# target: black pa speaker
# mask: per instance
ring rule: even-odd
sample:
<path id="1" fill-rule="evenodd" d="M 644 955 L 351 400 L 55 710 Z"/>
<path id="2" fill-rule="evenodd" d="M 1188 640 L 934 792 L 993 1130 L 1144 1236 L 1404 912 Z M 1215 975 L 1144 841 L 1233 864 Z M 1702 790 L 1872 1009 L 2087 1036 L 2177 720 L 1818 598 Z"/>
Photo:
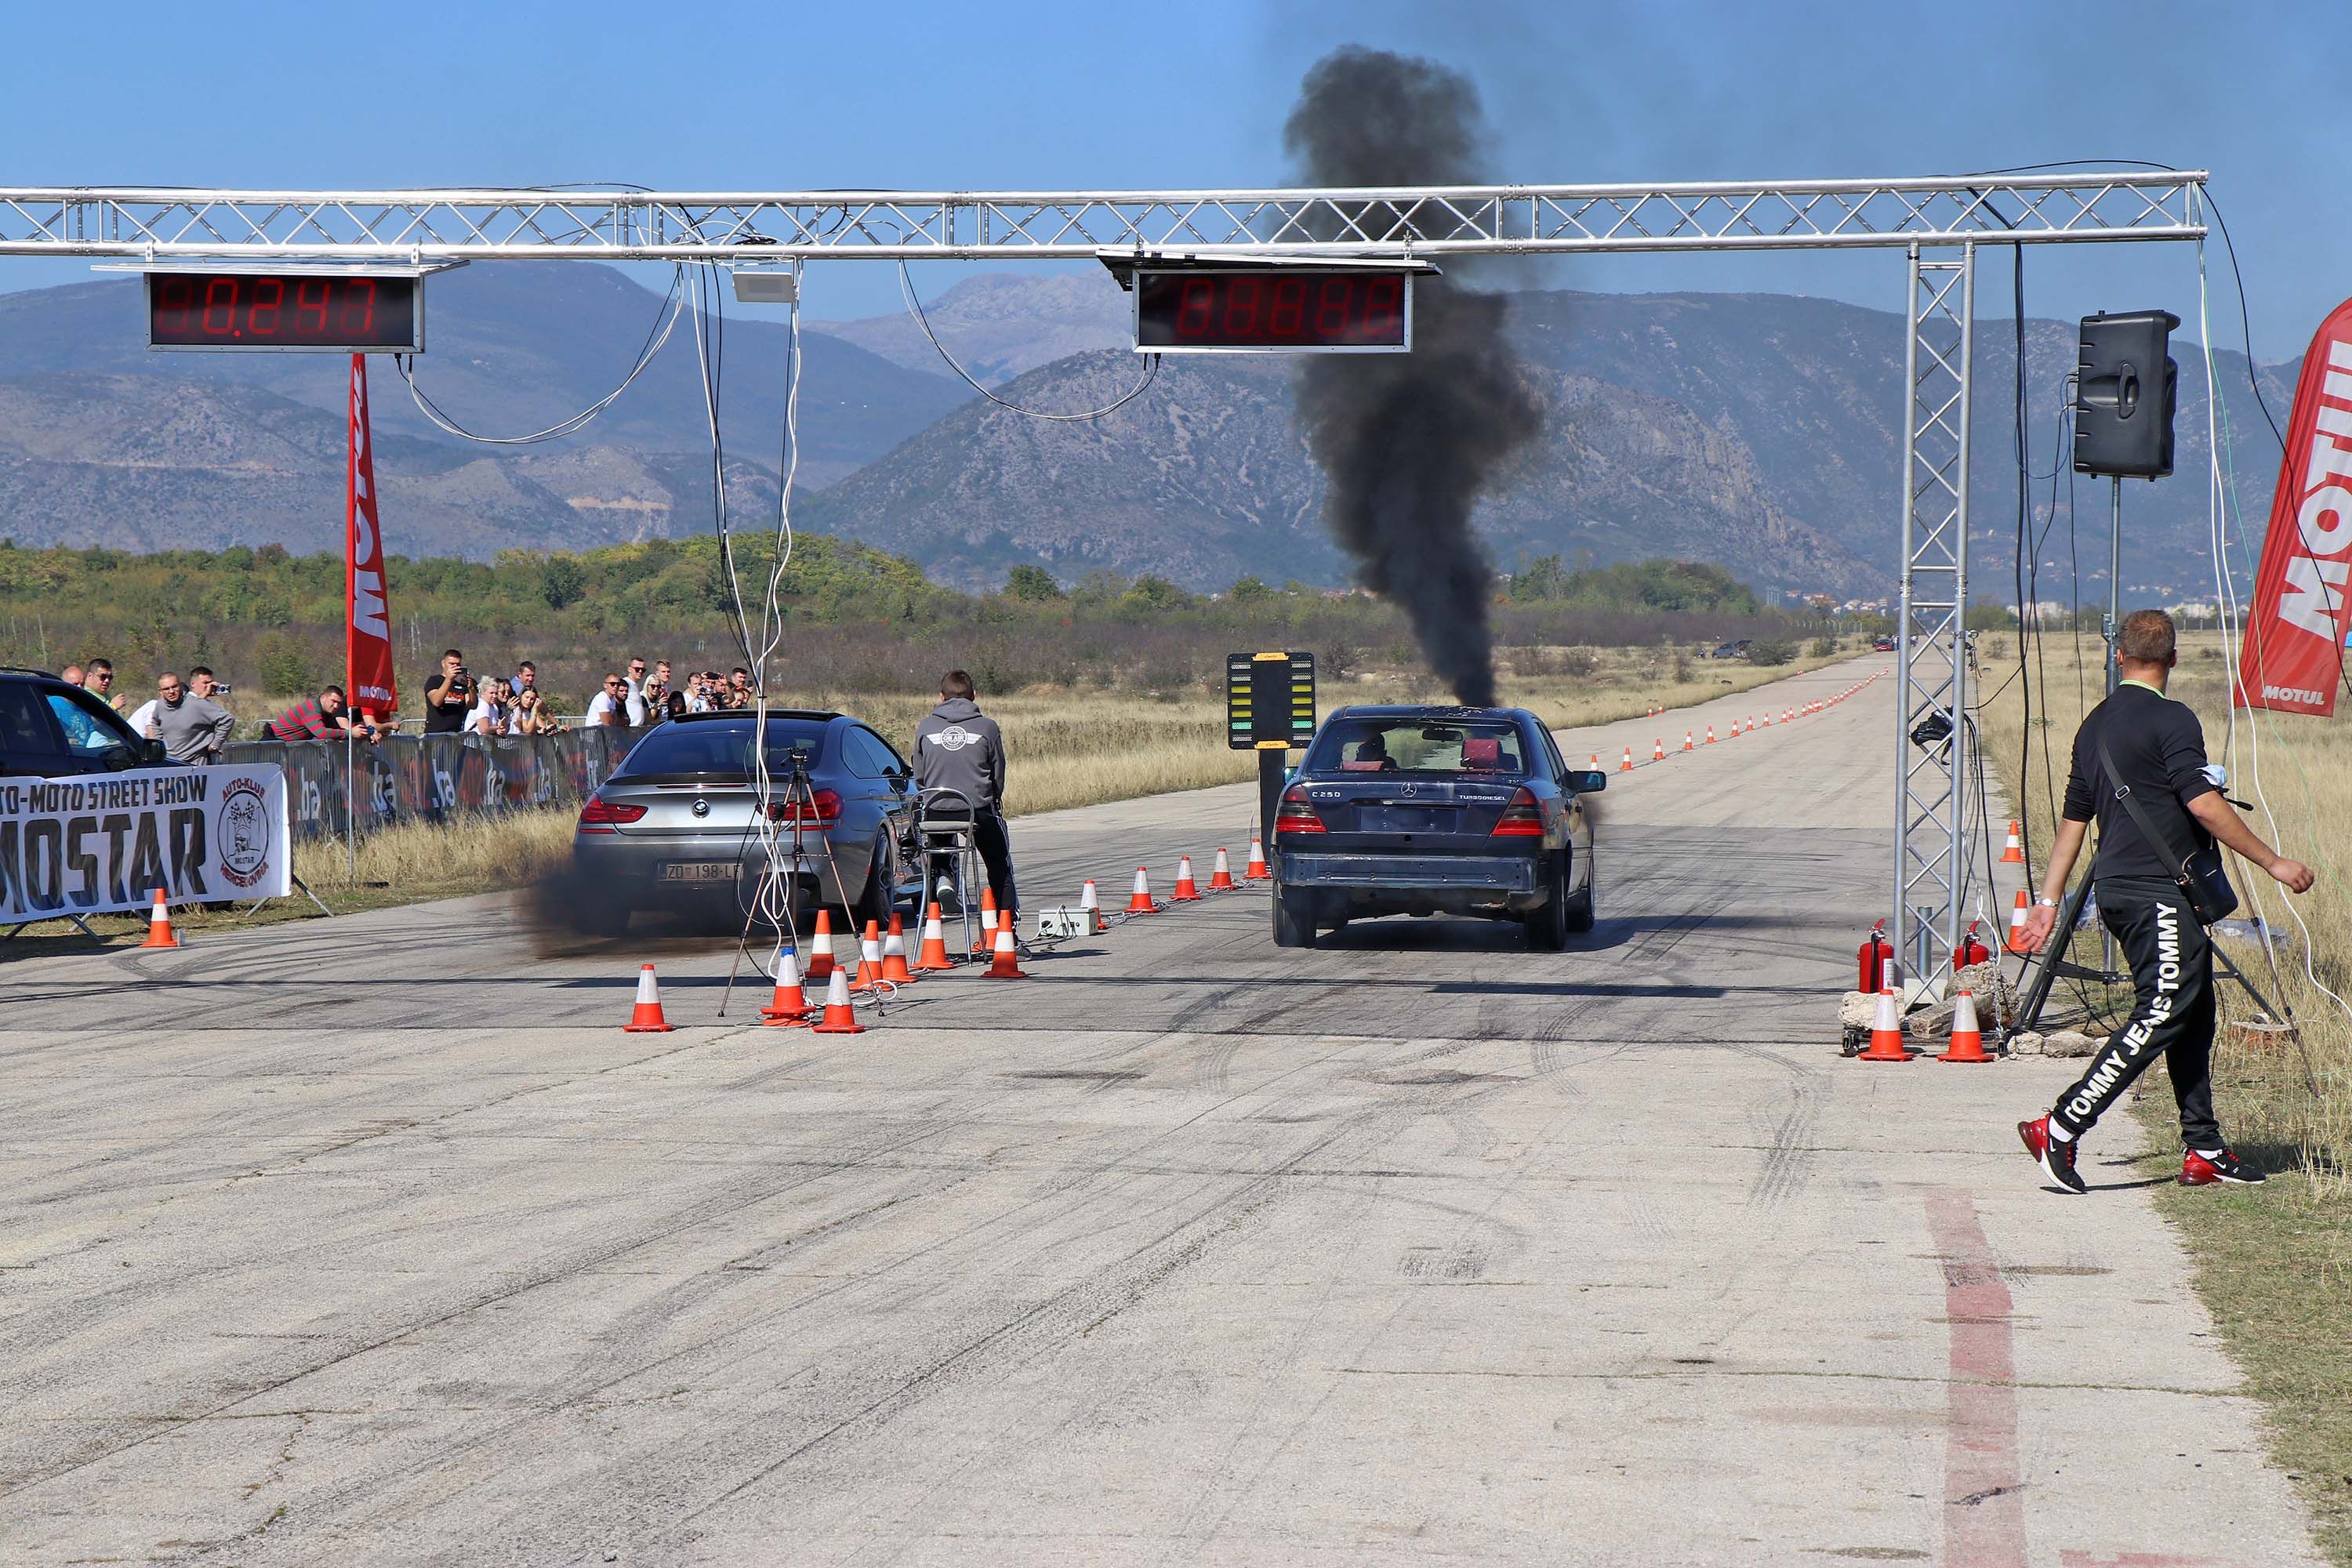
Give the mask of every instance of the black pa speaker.
<path id="1" fill-rule="evenodd" d="M 2169 331 L 2180 325 L 2179 319 L 2164 310 L 2110 314 L 2103 312 L 2080 320 L 2074 470 L 2080 473 L 2116 477 L 2162 478 L 2173 472 L 2178 372 L 2167 351 Z"/>

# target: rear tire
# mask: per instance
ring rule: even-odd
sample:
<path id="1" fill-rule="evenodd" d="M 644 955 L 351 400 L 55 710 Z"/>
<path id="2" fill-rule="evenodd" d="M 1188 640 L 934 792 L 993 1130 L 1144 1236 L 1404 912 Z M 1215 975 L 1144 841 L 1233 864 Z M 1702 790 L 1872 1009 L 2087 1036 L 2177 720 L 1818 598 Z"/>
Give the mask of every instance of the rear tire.
<path id="1" fill-rule="evenodd" d="M 1278 948 L 1312 948 L 1316 942 L 1316 929 L 1306 896 L 1284 890 L 1277 886 L 1271 902 L 1274 942 Z"/>
<path id="2" fill-rule="evenodd" d="M 1597 872 L 1592 856 L 1589 851 L 1586 858 L 1586 879 L 1584 887 L 1570 900 L 1566 910 L 1566 927 L 1569 931 L 1576 933 L 1590 932 L 1593 928 L 1596 913 Z"/>
<path id="3" fill-rule="evenodd" d="M 1555 858 L 1551 864 L 1549 895 L 1542 907 L 1528 912 L 1525 919 L 1526 943 L 1533 951 L 1557 952 L 1565 947 L 1570 926 L 1566 893 L 1566 858 L 1564 855 Z"/>

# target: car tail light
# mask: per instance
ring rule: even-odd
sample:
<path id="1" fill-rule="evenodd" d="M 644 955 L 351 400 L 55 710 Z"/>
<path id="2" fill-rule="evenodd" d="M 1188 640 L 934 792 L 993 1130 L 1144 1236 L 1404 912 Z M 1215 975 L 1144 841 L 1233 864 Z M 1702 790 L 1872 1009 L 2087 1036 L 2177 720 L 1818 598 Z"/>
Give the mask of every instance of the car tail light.
<path id="1" fill-rule="evenodd" d="M 592 796 L 584 805 L 579 816 L 575 831 L 581 833 L 612 833 L 616 831 L 616 825 L 636 822 L 646 814 L 646 807 L 639 805 L 606 802 L 599 796 Z"/>
<path id="2" fill-rule="evenodd" d="M 807 799 L 793 798 L 771 803 L 768 813 L 773 821 L 827 826 L 837 822 L 841 815 L 843 803 L 840 795 L 830 789 L 819 789 Z"/>
<path id="3" fill-rule="evenodd" d="M 1274 826 L 1276 833 L 1324 833 L 1327 829 L 1309 804 L 1304 787 L 1294 785 L 1282 795 Z"/>
<path id="4" fill-rule="evenodd" d="M 1489 837 L 1541 837 L 1545 831 L 1540 806 L 1530 789 L 1523 785 L 1518 789 L 1506 806 Z"/>

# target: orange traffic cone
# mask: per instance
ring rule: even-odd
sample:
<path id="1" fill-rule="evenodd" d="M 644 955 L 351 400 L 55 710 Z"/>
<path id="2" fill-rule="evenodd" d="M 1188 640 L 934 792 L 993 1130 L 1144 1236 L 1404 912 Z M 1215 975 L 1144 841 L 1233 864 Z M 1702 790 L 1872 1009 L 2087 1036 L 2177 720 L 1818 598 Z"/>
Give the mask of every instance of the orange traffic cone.
<path id="1" fill-rule="evenodd" d="M 881 975 L 884 980 L 899 984 L 912 984 L 917 978 L 908 968 L 904 938 L 902 917 L 894 911 L 883 941 L 881 952 Z"/>
<path id="2" fill-rule="evenodd" d="M 659 997 L 654 964 L 648 963 L 642 964 L 631 1021 L 624 1026 L 624 1032 L 672 1032 L 675 1026 L 666 1021 Z"/>
<path id="3" fill-rule="evenodd" d="M 1686 730 L 1685 744 L 1683 750 L 1686 752 L 1694 751 L 1694 735 L 1693 731 Z"/>
<path id="4" fill-rule="evenodd" d="M 846 975 L 837 967 L 832 975 L 820 1022 L 814 1026 L 812 1032 L 817 1034 L 851 1034 L 865 1032 L 866 1026 L 856 1022 Z"/>
<path id="5" fill-rule="evenodd" d="M 1599 771 L 1599 761 L 1597 753 L 1592 753 L 1589 762 L 1589 770 Z"/>
<path id="6" fill-rule="evenodd" d="M 164 889 L 154 889 L 149 934 L 142 945 L 142 949 L 177 949 L 181 944 L 175 935 L 169 915 Z"/>
<path id="7" fill-rule="evenodd" d="M 1139 866 L 1137 870 L 1129 904 L 1126 912 L 1132 914 L 1149 914 L 1156 911 L 1150 893 L 1147 868 Z"/>
<path id="8" fill-rule="evenodd" d="M 1663 737 L 1654 739 L 1654 753 L 1652 761 L 1654 763 L 1665 760 L 1666 752 L 1663 742 Z"/>
<path id="9" fill-rule="evenodd" d="M 1630 745 L 1623 749 L 1622 760 L 1620 772 L 1629 772 L 1633 770 L 1633 764 Z"/>
<path id="10" fill-rule="evenodd" d="M 912 967 L 917 972 L 942 972 L 953 970 L 956 966 L 946 952 L 940 907 L 937 901 L 931 901 L 927 910 L 919 952 Z"/>
<path id="11" fill-rule="evenodd" d="M 1763 727 L 1769 727 L 1771 722 L 1768 710 L 1763 716 L 1762 724 Z"/>
<path id="12" fill-rule="evenodd" d="M 2021 824 L 2015 820 L 2011 820 L 2008 825 L 2006 843 L 2000 859 L 2001 863 L 2024 863 L 2021 837 Z"/>
<path id="13" fill-rule="evenodd" d="M 1784 710 L 1784 724 L 1792 722 L 1797 714 L 1794 708 Z"/>
<path id="14" fill-rule="evenodd" d="M 980 926 L 969 955 L 973 958 L 986 957 L 992 950 L 994 934 L 998 922 L 998 912 L 992 888 L 982 889 Z"/>
<path id="15" fill-rule="evenodd" d="M 1227 852 L 1223 847 L 1216 849 L 1212 879 L 1209 887 L 1210 890 L 1230 890 L 1236 887 L 1230 871 Z"/>
<path id="16" fill-rule="evenodd" d="M 1244 880 L 1269 879 L 1272 874 L 1265 857 L 1261 837 L 1254 831 L 1248 858 L 1244 874 Z"/>
<path id="17" fill-rule="evenodd" d="M 984 978 L 1016 979 L 1032 977 L 1018 968 L 1016 947 L 1010 921 L 999 925 L 991 965 L 983 973 Z"/>
<path id="18" fill-rule="evenodd" d="M 2029 913 L 2029 895 L 2022 889 L 2015 894 L 2015 900 L 2005 942 L 2007 951 L 2013 953 L 2023 953 L 2028 951 L 2023 942 L 2026 924 Z"/>
<path id="19" fill-rule="evenodd" d="M 1989 1062 L 1995 1059 L 1985 1051 L 1971 993 L 1965 990 L 1959 993 L 1956 1006 L 1949 1047 L 1936 1059 L 1948 1062 L 1971 1063 Z"/>
<path id="20" fill-rule="evenodd" d="M 1908 1061 L 1913 1054 L 1905 1047 L 1895 994 L 1891 988 L 1880 991 L 1869 1047 L 1856 1059 L 1873 1061 Z"/>
<path id="21" fill-rule="evenodd" d="M 1202 896 L 1193 878 L 1190 857 L 1181 857 L 1177 879 L 1171 896 L 1171 901 L 1199 901 Z"/>
<path id="22" fill-rule="evenodd" d="M 885 983 L 878 921 L 868 920 L 859 947 L 859 959 L 856 978 L 850 983 L 849 989 L 854 992 L 866 992 L 879 990 Z"/>
<path id="23" fill-rule="evenodd" d="M 771 1005 L 760 1012 L 769 1026 L 799 1026 L 809 1023 L 810 1007 L 803 990 L 796 953 L 793 948 L 785 947 L 782 952 L 776 974 L 774 994 Z"/>
<path id="24" fill-rule="evenodd" d="M 820 909 L 816 913 L 814 931 L 811 938 L 811 953 L 804 977 L 810 984 L 822 984 L 828 980 L 836 970 L 829 911 Z"/>
<path id="25" fill-rule="evenodd" d="M 1100 934 L 1108 929 L 1101 911 L 1097 889 L 1094 879 L 1088 878 L 1083 885 L 1079 907 L 1086 917 L 1087 931 L 1092 934 Z"/>
<path id="26" fill-rule="evenodd" d="M 1717 738 L 1714 727 L 1711 723 L 1706 726 L 1706 743 L 1712 744 L 1717 742 Z"/>

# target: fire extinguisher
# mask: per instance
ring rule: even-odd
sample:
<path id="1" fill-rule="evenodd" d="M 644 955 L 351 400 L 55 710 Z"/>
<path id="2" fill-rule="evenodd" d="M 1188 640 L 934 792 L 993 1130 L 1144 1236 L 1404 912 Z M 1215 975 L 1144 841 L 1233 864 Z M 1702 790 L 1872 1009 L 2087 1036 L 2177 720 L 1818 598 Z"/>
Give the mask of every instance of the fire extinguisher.
<path id="1" fill-rule="evenodd" d="M 1971 921 L 1961 942 L 1954 952 L 1953 968 L 1956 973 L 1964 968 L 1987 962 L 1991 956 L 1990 950 L 1979 940 L 1977 934 L 1981 921 Z"/>
<path id="2" fill-rule="evenodd" d="M 1885 963 L 1893 958 L 1893 949 L 1884 934 L 1884 920 L 1874 923 L 1866 940 L 1857 951 L 1859 979 L 1856 989 L 1865 993 L 1876 993 L 1885 986 Z"/>

